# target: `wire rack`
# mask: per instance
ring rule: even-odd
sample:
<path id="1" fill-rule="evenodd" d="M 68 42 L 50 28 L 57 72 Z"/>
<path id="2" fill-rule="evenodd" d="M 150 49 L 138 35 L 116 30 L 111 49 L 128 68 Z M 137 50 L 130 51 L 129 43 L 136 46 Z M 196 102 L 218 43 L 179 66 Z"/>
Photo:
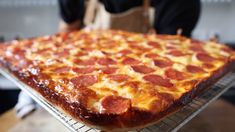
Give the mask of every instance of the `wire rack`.
<path id="1" fill-rule="evenodd" d="M 173 114 L 165 118 L 161 121 L 158 123 L 148 127 L 141 129 L 130 131 L 131 132 L 155 132 L 157 131 L 162 132 L 171 131 L 175 132 L 188 122 L 211 103 L 232 86 L 235 80 L 235 73 L 231 73 L 233 72 L 227 74 L 212 86 L 209 89 L 199 96 L 195 98 L 189 103 Z M 26 92 L 37 102 L 51 114 L 70 130 L 74 132 L 100 132 L 100 130 L 94 129 L 74 120 L 70 117 L 65 114 L 60 110 L 55 107 L 46 100 L 39 94 L 27 85 L 17 79 L 14 75 L 10 74 L 7 70 L 3 69 L 0 68 L 0 73 L 1 73 L 10 80 L 14 82 L 17 86 Z"/>

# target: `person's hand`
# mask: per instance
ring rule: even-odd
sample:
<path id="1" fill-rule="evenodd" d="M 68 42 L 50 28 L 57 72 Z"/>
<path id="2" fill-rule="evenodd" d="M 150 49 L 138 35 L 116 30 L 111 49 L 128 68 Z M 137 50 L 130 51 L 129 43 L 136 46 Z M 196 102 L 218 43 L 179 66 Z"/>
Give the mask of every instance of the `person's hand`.
<path id="1" fill-rule="evenodd" d="M 60 22 L 59 27 L 59 31 L 66 32 L 75 31 L 76 30 L 80 30 L 82 28 L 82 24 L 80 20 L 78 20 L 72 23 L 68 24 L 62 21 Z"/>
<path id="2" fill-rule="evenodd" d="M 153 28 L 152 28 L 148 30 L 148 34 L 157 34 L 156 30 Z"/>
<path id="3" fill-rule="evenodd" d="M 32 113 L 33 112 L 34 112 L 37 106 L 36 102 L 28 95 L 25 92 L 21 91 L 18 98 L 18 101 L 15 107 L 17 117 L 21 119 L 25 118 L 26 117 Z"/>

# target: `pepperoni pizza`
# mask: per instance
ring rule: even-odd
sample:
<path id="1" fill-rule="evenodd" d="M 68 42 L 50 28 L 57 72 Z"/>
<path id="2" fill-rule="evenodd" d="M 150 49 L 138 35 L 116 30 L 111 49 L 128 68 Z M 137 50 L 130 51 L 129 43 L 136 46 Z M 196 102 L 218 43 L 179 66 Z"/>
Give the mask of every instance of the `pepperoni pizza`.
<path id="1" fill-rule="evenodd" d="M 99 30 L 89 31 L 84 30 L 80 31 L 67 33 L 61 33 L 51 36 L 42 37 L 26 40 L 14 41 L 0 45 L 0 61 L 3 68 L 7 69 L 22 81 L 33 88 L 54 105 L 63 110 L 76 119 L 90 126 L 104 130 L 128 130 L 143 127 L 155 123 L 167 115 L 175 111 L 181 106 L 197 95 L 201 91 L 205 89 L 229 71 L 234 68 L 235 58 L 235 52 L 224 45 L 213 42 L 203 42 L 179 36 L 165 35 L 149 35 L 109 30 Z"/>

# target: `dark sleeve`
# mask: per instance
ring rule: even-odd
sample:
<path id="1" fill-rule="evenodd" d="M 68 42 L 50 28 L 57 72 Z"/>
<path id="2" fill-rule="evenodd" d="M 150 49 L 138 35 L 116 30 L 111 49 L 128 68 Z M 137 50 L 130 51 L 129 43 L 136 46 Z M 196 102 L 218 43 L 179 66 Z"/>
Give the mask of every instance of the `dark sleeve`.
<path id="1" fill-rule="evenodd" d="M 156 31 L 160 34 L 176 34 L 177 30 L 177 29 L 181 28 L 183 30 L 182 35 L 189 37 L 191 36 L 191 33 L 194 28 L 195 27 L 199 17 L 200 13 L 200 8 L 201 8 L 200 4 L 200 0 L 161 0 L 161 1 L 157 3 L 158 4 L 152 2 L 152 6 L 153 4 L 155 8 L 155 14 L 154 27 Z"/>
<path id="2" fill-rule="evenodd" d="M 77 20 L 82 20 L 84 16 L 85 8 L 84 4 L 84 0 L 58 0 L 60 12 L 61 18 L 67 23 L 71 23 Z"/>

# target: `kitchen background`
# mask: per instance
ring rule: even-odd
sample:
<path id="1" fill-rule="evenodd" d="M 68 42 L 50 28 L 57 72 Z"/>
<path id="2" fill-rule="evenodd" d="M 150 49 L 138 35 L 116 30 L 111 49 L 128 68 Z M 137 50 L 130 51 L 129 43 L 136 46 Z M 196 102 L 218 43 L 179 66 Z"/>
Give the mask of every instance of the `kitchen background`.
<path id="1" fill-rule="evenodd" d="M 17 38 L 28 38 L 38 36 L 53 34 L 58 31 L 58 26 L 60 19 L 59 15 L 58 10 L 57 0 L 0 0 L 0 41 L 8 41 Z M 218 37 L 220 42 L 226 43 L 232 45 L 230 46 L 235 46 L 235 0 L 202 0 L 202 10 L 200 19 L 196 28 L 193 33 L 193 37 L 199 39 L 203 40 L 207 40 L 211 37 L 216 36 Z M 6 104 L 6 98 L 17 95 L 19 91 L 14 89 L 17 89 L 13 84 L 1 76 L 0 77 L 0 105 L 4 100 Z M 231 91 L 235 91 L 233 88 L 229 93 L 228 91 L 225 96 L 228 95 L 227 98 L 234 98 L 235 94 Z M 11 89 L 16 92 L 9 92 L 9 94 L 3 91 L 7 89 Z M 15 100 L 11 100 L 14 105 Z"/>
<path id="2" fill-rule="evenodd" d="M 58 31 L 58 27 L 59 17 L 58 13 L 57 0 L 0 0 L 0 33 L 1 39 L 3 36 L 5 40 L 11 40 L 17 37 L 25 38 L 43 35 L 48 34 L 52 34 Z M 199 39 L 206 40 L 210 37 L 215 36 L 219 36 L 221 42 L 230 43 L 235 42 L 235 0 L 202 0 L 202 8 L 201 17 L 196 28 L 193 33 L 193 37 Z"/>

